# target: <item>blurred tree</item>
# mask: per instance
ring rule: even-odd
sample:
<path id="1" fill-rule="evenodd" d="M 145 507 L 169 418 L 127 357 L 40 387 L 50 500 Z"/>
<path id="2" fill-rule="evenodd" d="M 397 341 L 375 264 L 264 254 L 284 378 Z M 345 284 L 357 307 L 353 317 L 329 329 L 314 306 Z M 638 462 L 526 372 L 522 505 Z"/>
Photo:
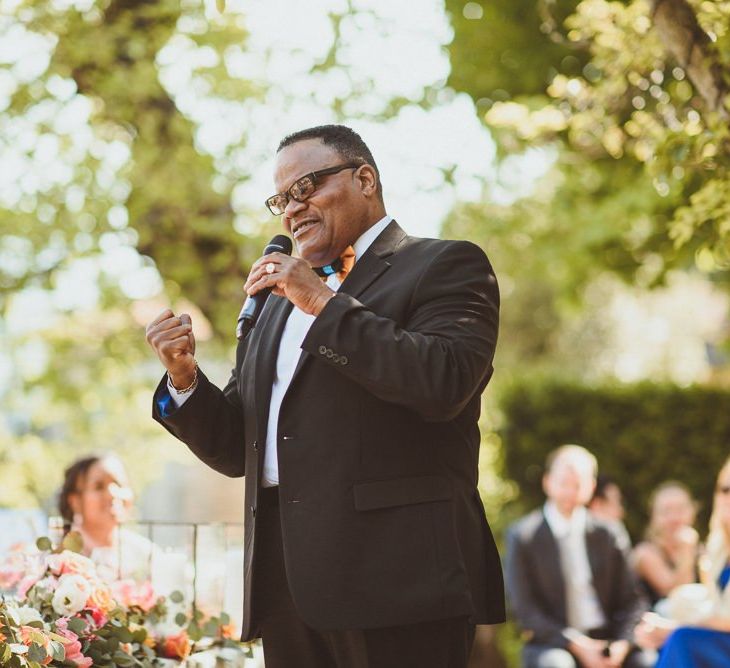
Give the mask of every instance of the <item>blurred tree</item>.
<path id="1" fill-rule="evenodd" d="M 0 286 L 5 294 L 28 284 L 52 286 L 55 270 L 82 255 L 99 253 L 102 244 L 126 243 L 153 261 L 163 277 L 185 287 L 186 294 L 203 310 L 218 332 L 230 315 L 223 305 L 239 299 L 242 269 L 254 258 L 262 244 L 261 239 L 245 237 L 234 230 L 230 198 L 233 181 L 216 171 L 213 158 L 196 150 L 195 129 L 160 82 L 158 62 L 163 48 L 175 37 L 178 56 L 192 59 L 196 83 L 211 97 L 242 100 L 262 94 L 260 86 L 228 75 L 223 57 L 227 49 L 241 49 L 247 37 L 235 14 L 209 15 L 203 2 L 112 0 L 61 9 L 58 4 L 31 0 L 15 5 L 13 29 L 53 43 L 49 64 L 41 76 L 24 81 L 17 79 L 4 120 L 11 130 L 22 122 L 35 127 L 36 137 L 26 143 L 30 170 L 36 171 L 50 145 L 56 153 L 67 153 L 68 172 L 59 176 L 18 172 L 18 193 L 26 205 L 0 217 L 4 249 L 23 248 L 27 270 L 17 276 L 0 270 Z M 62 118 L 73 112 L 86 115 L 86 129 Z M 92 135 L 84 150 L 78 135 L 84 130 Z"/>
<path id="2" fill-rule="evenodd" d="M 451 85 L 472 95 L 481 116 L 492 130 L 503 155 L 542 145 L 557 151 L 552 179 L 533 201 L 510 211 L 489 210 L 520 228 L 536 227 L 523 216 L 537 212 L 544 233 L 533 237 L 536 242 L 555 234 L 575 252 L 563 256 L 561 272 L 575 272 L 568 284 L 578 284 L 587 271 L 611 269 L 639 285 L 656 285 L 670 268 L 692 264 L 726 283 L 730 264 L 730 211 L 727 204 L 730 192 L 726 90 L 730 73 L 730 3 L 677 0 L 610 2 L 603 0 L 498 0 L 488 3 L 446 0 L 456 35 L 450 49 L 452 66 Z M 541 250 L 535 242 L 530 257 Z"/>
<path id="3" fill-rule="evenodd" d="M 132 317 L 134 298 L 159 295 L 164 275 L 166 296 L 174 302 L 183 290 L 212 323 L 214 336 L 230 329 L 229 302 L 238 303 L 245 267 L 256 257 L 266 231 L 244 235 L 235 230 L 232 188 L 249 177 L 224 168 L 198 147 L 195 125 L 161 81 L 169 51 L 189 61 L 190 78 L 198 93 L 222 104 L 261 96 L 262 86 L 229 74 L 224 57 L 244 50 L 247 37 L 239 15 L 208 11 L 204 2 L 112 0 L 67 3 L 26 0 L 3 6 L 0 39 L 13 46 L 0 57 L 2 150 L 4 169 L 0 191 L 0 313 L 10 316 L 0 331 L 11 373 L 1 392 L 6 423 L 0 429 L 1 504 L 49 505 L 64 464 L 83 452 L 116 449 L 126 459 L 138 486 L 154 475 L 158 461 L 185 454 L 165 447 L 166 438 L 149 423 L 149 389 L 159 372 L 150 366 L 139 318 Z M 231 152 L 242 137 L 233 137 Z"/>

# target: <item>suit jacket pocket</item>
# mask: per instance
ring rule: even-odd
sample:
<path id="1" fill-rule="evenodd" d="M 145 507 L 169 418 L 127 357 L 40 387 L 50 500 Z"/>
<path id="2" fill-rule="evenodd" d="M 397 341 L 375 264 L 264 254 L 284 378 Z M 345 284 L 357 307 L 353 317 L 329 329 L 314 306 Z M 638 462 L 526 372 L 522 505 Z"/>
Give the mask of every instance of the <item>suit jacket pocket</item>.
<path id="1" fill-rule="evenodd" d="M 391 507 L 424 503 L 451 499 L 453 495 L 452 483 L 448 478 L 441 476 L 421 476 L 417 477 L 400 478 L 355 484 L 353 488 L 354 500 L 356 510 L 365 511 Z"/>

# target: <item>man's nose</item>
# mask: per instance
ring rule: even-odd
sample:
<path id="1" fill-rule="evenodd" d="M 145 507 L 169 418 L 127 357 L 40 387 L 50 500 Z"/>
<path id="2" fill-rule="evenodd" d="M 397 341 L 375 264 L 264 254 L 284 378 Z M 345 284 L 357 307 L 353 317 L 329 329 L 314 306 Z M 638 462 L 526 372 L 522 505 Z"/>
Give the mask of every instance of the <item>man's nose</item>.
<path id="1" fill-rule="evenodd" d="M 284 214 L 287 218 L 291 218 L 295 214 L 301 211 L 307 207 L 307 202 L 300 202 L 290 197 L 284 211 Z"/>

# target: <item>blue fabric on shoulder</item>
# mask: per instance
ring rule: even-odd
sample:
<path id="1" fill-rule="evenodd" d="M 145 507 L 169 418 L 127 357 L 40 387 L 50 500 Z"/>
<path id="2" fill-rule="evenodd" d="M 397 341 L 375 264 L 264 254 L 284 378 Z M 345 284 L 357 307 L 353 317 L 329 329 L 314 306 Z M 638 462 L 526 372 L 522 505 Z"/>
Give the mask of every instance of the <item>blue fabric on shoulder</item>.
<path id="1" fill-rule="evenodd" d="M 730 633 L 701 628 L 680 627 L 670 635 L 661 650 L 659 659 L 655 668 L 723 668 L 730 665 Z"/>
<path id="2" fill-rule="evenodd" d="M 155 399 L 158 411 L 161 417 L 166 418 L 173 414 L 177 409 L 174 403 L 167 387 L 163 388 Z"/>
<path id="3" fill-rule="evenodd" d="M 730 581 L 730 564 L 725 566 L 718 579 L 718 585 L 721 591 L 724 590 Z"/>

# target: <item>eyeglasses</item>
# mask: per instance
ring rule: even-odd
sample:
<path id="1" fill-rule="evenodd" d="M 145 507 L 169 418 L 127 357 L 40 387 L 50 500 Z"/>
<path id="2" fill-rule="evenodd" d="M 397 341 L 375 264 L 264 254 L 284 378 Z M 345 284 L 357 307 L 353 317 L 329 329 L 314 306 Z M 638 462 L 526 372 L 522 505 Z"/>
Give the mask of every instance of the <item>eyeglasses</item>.
<path id="1" fill-rule="evenodd" d="M 282 215 L 290 199 L 292 199 L 298 202 L 303 202 L 311 196 L 315 191 L 317 187 L 319 178 L 325 176 L 335 174 L 346 169 L 356 169 L 362 165 L 360 165 L 350 163 L 323 169 L 308 174 L 296 180 L 286 192 L 277 194 L 270 197 L 265 201 L 267 207 L 273 215 Z"/>
<path id="2" fill-rule="evenodd" d="M 730 485 L 722 485 L 724 486 L 720 486 L 716 487 L 716 493 L 719 494 L 726 495 L 730 494 Z"/>

